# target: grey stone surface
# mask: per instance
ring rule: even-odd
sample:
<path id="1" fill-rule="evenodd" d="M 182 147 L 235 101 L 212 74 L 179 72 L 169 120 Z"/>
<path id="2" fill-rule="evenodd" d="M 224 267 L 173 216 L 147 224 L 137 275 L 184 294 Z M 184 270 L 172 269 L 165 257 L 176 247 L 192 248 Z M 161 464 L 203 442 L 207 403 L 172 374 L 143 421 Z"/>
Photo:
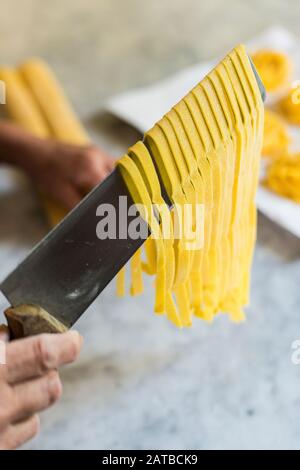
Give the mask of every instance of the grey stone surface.
<path id="1" fill-rule="evenodd" d="M 300 337 L 300 242 L 260 215 L 257 247 L 254 262 L 251 305 L 247 323 L 236 327 L 220 316 L 212 326 L 195 320 L 193 328 L 187 331 L 178 331 L 161 319 L 152 315 L 152 286 L 148 279 L 145 294 L 139 298 L 116 299 L 112 283 L 89 310 L 77 326 L 85 338 L 84 351 L 78 363 L 62 371 L 64 394 L 60 404 L 42 415 L 42 434 L 24 448 L 31 449 L 144 449 L 149 448 L 192 449 L 300 448 L 300 368 L 291 363 L 291 342 Z M 237 42 L 245 40 L 270 25 L 278 22 L 298 33 L 300 4 L 297 0 L 236 0 L 201 2 L 194 0 L 143 1 L 137 0 L 53 0 L 47 3 L 40 0 L 12 0 L 1 6 L 0 25 L 0 61 L 13 64 L 31 55 L 42 56 L 54 67 L 67 92 L 95 140 L 118 156 L 139 135 L 127 126 L 101 114 L 101 106 L 106 98 L 120 91 L 151 82 L 199 60 L 223 53 Z M 2 167 L 0 174 L 0 278 L 4 277 L 47 230 L 34 195 L 26 182 Z M 6 305 L 5 299 L 0 297 L 1 312 Z"/>

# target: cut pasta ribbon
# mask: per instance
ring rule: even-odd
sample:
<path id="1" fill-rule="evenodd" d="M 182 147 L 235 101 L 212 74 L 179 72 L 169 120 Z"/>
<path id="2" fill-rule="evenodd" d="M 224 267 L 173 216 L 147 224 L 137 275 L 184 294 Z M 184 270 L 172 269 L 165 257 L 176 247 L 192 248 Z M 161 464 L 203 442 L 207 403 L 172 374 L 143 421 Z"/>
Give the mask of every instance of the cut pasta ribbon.
<path id="1" fill-rule="evenodd" d="M 157 313 L 161 313 L 165 312 L 166 304 L 166 268 L 164 244 L 160 232 L 160 227 L 158 222 L 152 213 L 153 209 L 150 197 L 145 184 L 139 171 L 138 168 L 133 161 L 127 154 L 118 161 L 118 167 L 125 182 L 135 203 L 138 204 L 141 212 L 140 215 L 149 223 L 149 227 L 154 238 L 156 247 L 157 255 L 156 291 L 156 297 L 155 310 Z M 131 288 L 135 290 L 137 287 L 133 284 Z M 138 269 L 136 265 L 134 269 Z"/>

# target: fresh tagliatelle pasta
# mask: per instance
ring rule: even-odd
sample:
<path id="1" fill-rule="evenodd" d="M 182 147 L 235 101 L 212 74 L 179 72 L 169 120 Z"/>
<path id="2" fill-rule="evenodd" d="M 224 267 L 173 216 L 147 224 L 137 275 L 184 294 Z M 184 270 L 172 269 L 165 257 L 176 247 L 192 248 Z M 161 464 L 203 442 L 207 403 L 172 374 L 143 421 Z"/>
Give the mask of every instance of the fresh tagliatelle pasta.
<path id="1" fill-rule="evenodd" d="M 290 88 L 286 95 L 281 98 L 278 103 L 277 108 L 278 110 L 284 117 L 288 122 L 294 125 L 300 125 L 300 89 L 299 83 L 294 87 Z"/>
<path id="2" fill-rule="evenodd" d="M 293 69 L 292 63 L 287 55 L 281 52 L 271 49 L 261 49 L 252 55 L 252 59 L 261 78 L 268 92 L 275 92 L 283 88 L 289 84 L 291 77 Z"/>
<path id="3" fill-rule="evenodd" d="M 51 136 L 58 140 L 74 144 L 84 145 L 90 142 L 89 138 L 67 99 L 59 83 L 51 70 L 46 63 L 38 59 L 30 59 L 23 63 L 18 70 L 36 102 L 49 129 Z"/>
<path id="4" fill-rule="evenodd" d="M 300 203 L 300 153 L 291 154 L 287 153 L 282 155 L 276 160 L 271 162 L 267 167 L 264 183 L 269 189 L 283 196 L 295 201 L 296 203 Z"/>
<path id="5" fill-rule="evenodd" d="M 296 125 L 300 125 L 300 89 L 298 81 L 294 81 L 291 87 L 291 78 L 290 73 L 293 68 L 291 59 L 278 51 L 270 50 L 260 50 L 253 57 L 254 62 L 265 83 L 267 89 L 271 91 L 279 91 L 278 95 L 274 94 L 272 98 L 272 110 L 268 109 L 265 110 L 265 118 L 263 142 L 262 155 L 266 158 L 265 165 L 265 177 L 263 183 L 265 187 L 283 197 L 285 197 L 297 203 L 300 202 L 299 190 L 300 186 L 299 174 L 300 168 L 300 161 L 298 153 L 290 153 L 289 148 L 290 144 L 296 145 L 292 138 L 293 133 L 289 130 L 289 124 Z"/>
<path id="6" fill-rule="evenodd" d="M 290 142 L 287 124 L 284 121 L 278 114 L 266 109 L 265 114 L 264 131 L 263 142 L 262 155 L 265 157 L 276 158 L 282 154 L 286 153 Z"/>
<path id="7" fill-rule="evenodd" d="M 249 283 L 252 258 L 256 235 L 256 216 L 255 197 L 258 181 L 264 122 L 264 109 L 258 85 L 244 47 L 240 46 L 232 51 L 214 70 L 145 134 L 143 142 L 137 142 L 119 162 L 118 166 L 134 202 L 145 206 L 154 217 L 148 223 L 151 234 L 145 243 L 146 261 L 139 254 L 135 262 L 141 264 L 137 271 L 156 275 L 155 287 L 156 291 L 155 311 L 160 314 L 164 313 L 176 326 L 190 326 L 194 315 L 210 322 L 218 312 L 227 313 L 233 321 L 239 322 L 244 319 L 243 307 L 249 302 Z M 184 229 L 178 234 L 174 227 L 180 211 L 183 226 L 190 221 L 192 230 L 187 235 Z M 159 175 L 171 207 L 170 216 L 162 216 L 170 211 L 162 195 L 162 190 L 156 171 Z M 124 292 L 124 271 L 119 276 L 120 291 Z M 199 206 L 201 210 L 201 228 L 197 223 Z M 132 277 L 131 291 L 136 293 L 135 281 Z M 186 205 L 190 208 L 187 215 L 183 209 Z M 171 227 L 167 237 L 165 227 Z"/>

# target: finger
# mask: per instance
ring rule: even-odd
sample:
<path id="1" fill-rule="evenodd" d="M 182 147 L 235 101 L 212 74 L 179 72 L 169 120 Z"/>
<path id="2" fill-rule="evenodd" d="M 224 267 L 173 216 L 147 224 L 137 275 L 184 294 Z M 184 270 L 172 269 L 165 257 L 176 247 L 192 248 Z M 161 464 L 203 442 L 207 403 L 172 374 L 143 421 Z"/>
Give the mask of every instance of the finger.
<path id="1" fill-rule="evenodd" d="M 106 169 L 110 172 L 115 168 L 116 162 L 114 159 L 108 157 L 106 160 Z"/>
<path id="2" fill-rule="evenodd" d="M 9 339 L 9 330 L 7 326 L 3 324 L 4 325 L 0 325 L 0 340 L 3 341 L 7 342 Z"/>
<path id="3" fill-rule="evenodd" d="M 13 386 L 12 391 L 11 407 L 8 411 L 10 422 L 20 421 L 30 415 L 34 414 L 47 408 L 54 404 L 60 397 L 62 393 L 62 385 L 57 371 L 51 371 L 42 377 L 28 382 Z"/>
<path id="4" fill-rule="evenodd" d="M 74 361 L 78 356 L 82 347 L 83 339 L 79 333 L 75 331 L 71 331 L 61 334 L 45 334 L 11 342 L 7 348 L 7 382 L 11 384 L 17 383 L 22 381 L 40 376 L 49 371 L 57 368 L 60 366 Z"/>
<path id="5" fill-rule="evenodd" d="M 82 187 L 89 187 L 89 190 L 96 185 L 104 179 L 108 174 L 110 170 L 108 166 L 108 162 L 109 158 L 105 153 L 96 147 L 90 145 L 90 147 L 83 149 L 78 159 L 79 160 L 78 165 L 80 167 L 80 171 L 74 172 L 73 175 L 73 181 L 77 184 Z"/>
<path id="6" fill-rule="evenodd" d="M 101 174 L 96 177 L 92 177 L 88 176 L 86 179 L 82 179 L 81 183 L 77 183 L 78 190 L 84 195 L 88 194 L 89 192 L 99 184 L 109 175 L 109 171 L 104 170 Z"/>
<path id="7" fill-rule="evenodd" d="M 66 179 L 53 177 L 49 177 L 44 183 L 43 187 L 41 188 L 44 193 L 51 196 L 57 202 L 61 204 L 68 210 L 72 209 L 79 203 L 82 198 L 82 196 L 76 186 L 70 182 Z"/>
<path id="8" fill-rule="evenodd" d="M 4 433 L 0 437 L 0 450 L 6 450 L 15 449 L 19 447 L 23 444 L 37 435 L 39 431 L 40 427 L 40 421 L 38 415 L 34 415 L 26 420 L 14 425 L 10 425 Z"/>
<path id="9" fill-rule="evenodd" d="M 74 175 L 74 181 L 76 185 L 80 188 L 86 188 L 91 189 L 101 182 L 108 176 L 109 172 L 104 162 L 100 161 L 102 162 L 97 162 L 91 163 L 82 171 Z"/>
<path id="10" fill-rule="evenodd" d="M 102 152 L 101 153 L 101 157 L 106 167 L 111 168 L 113 168 L 115 166 L 116 160 L 114 157 L 106 153 Z"/>

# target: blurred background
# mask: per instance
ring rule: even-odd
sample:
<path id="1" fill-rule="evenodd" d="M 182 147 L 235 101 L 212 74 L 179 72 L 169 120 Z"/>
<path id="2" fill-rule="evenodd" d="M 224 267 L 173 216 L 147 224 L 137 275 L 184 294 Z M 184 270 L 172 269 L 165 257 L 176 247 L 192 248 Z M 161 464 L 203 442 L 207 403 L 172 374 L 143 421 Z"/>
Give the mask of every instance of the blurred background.
<path id="1" fill-rule="evenodd" d="M 258 239 L 253 272 L 252 300 L 247 323 L 237 326 L 221 316 L 212 326 L 195 320 L 193 328 L 183 332 L 176 330 L 162 319 L 152 316 L 153 291 L 150 280 L 146 280 L 146 293 L 138 298 L 115 299 L 113 283 L 108 287 L 80 321 L 79 328 L 85 337 L 85 347 L 79 363 L 63 371 L 64 395 L 59 405 L 43 414 L 41 435 L 25 447 L 31 449 L 168 449 L 192 449 L 300 448 L 300 368 L 291 363 L 291 343 L 300 337 L 300 241 L 260 215 Z M 221 56 L 238 43 L 253 38 L 269 26 L 280 24 L 297 35 L 299 30 L 300 4 L 298 0 L 211 0 L 207 2 L 191 0 L 54 0 L 46 3 L 39 0 L 11 0 L 1 5 L 0 26 L 0 55 L 2 64 L 13 65 L 31 56 L 41 56 L 52 66 L 74 106 L 95 141 L 117 157 L 139 137 L 139 133 L 125 124 L 101 112 L 106 100 L 117 93 L 154 82 L 198 61 Z M 26 182 L 9 183 L 9 169 L 0 169 L 0 274 L 2 279 L 46 232 L 47 228 L 34 195 Z M 5 299 L 0 297 L 1 311 L 7 306 Z"/>
<path id="2" fill-rule="evenodd" d="M 195 0 L 154 0 L 141 2 L 136 0 L 53 0 L 46 8 L 37 0 L 12 0 L 1 7 L 1 62 L 6 63 L 15 63 L 29 56 L 39 56 L 47 60 L 53 67 L 65 86 L 70 97 L 81 115 L 97 110 L 103 101 L 109 96 L 130 88 L 151 83 L 198 61 L 222 55 L 239 42 L 244 42 L 273 24 L 280 24 L 297 34 L 299 27 L 300 5 L 297 0 L 212 0 L 204 4 Z"/>

